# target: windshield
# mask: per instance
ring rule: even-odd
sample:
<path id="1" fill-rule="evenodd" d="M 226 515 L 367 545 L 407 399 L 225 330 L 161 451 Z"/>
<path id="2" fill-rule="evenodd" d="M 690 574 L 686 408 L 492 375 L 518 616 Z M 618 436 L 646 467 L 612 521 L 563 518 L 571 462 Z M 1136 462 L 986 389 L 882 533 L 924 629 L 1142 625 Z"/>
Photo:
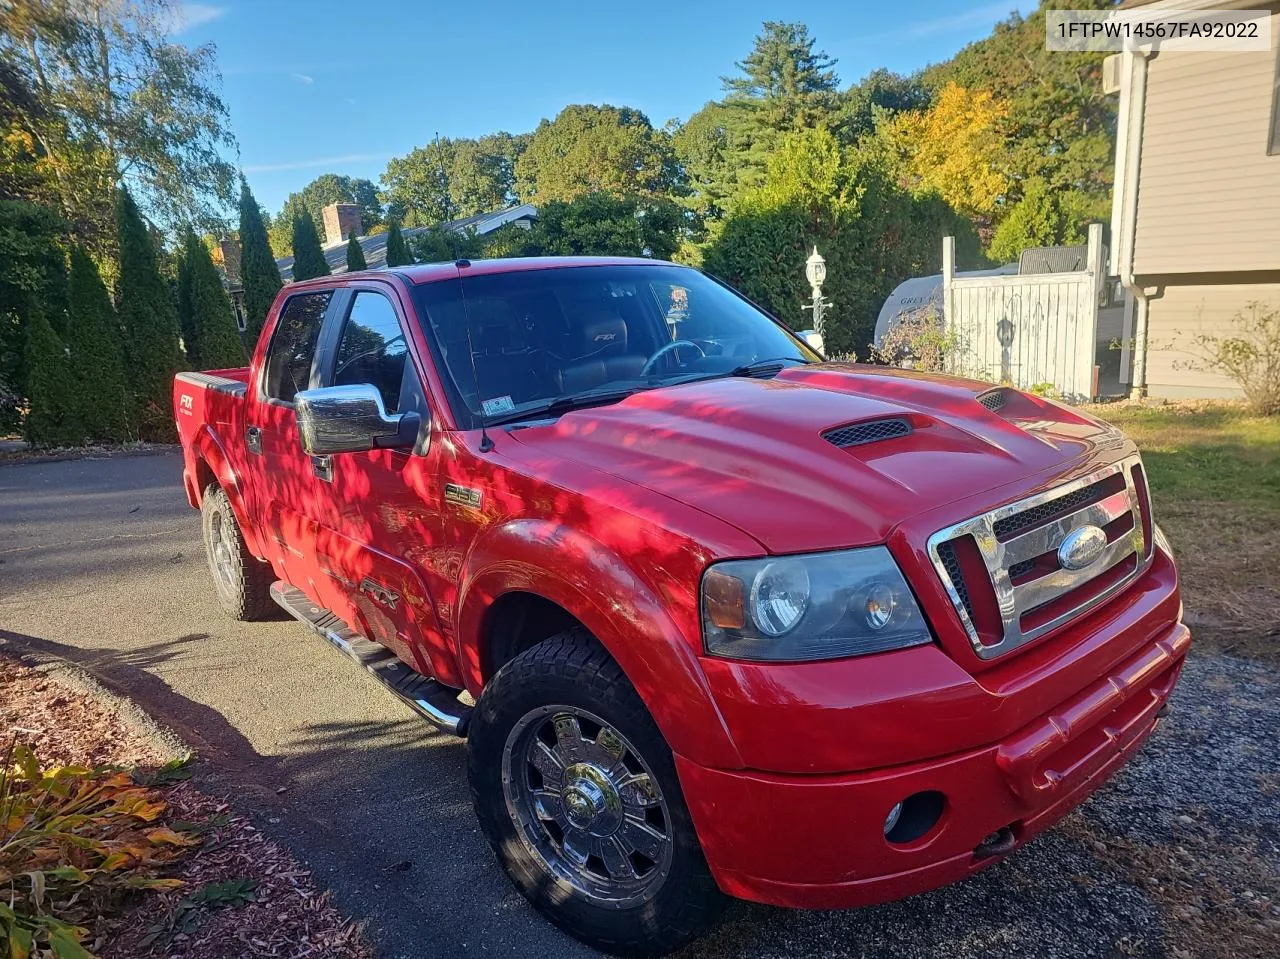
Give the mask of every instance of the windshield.
<path id="1" fill-rule="evenodd" d="M 552 268 L 467 276 L 462 280 L 428 283 L 417 288 L 418 308 L 429 324 L 428 337 L 462 428 L 469 428 L 572 405 L 570 399 L 583 394 L 609 396 L 705 377 L 722 376 L 763 361 L 814 362 L 821 358 L 766 315 L 727 288 L 692 268 L 640 264 Z"/>

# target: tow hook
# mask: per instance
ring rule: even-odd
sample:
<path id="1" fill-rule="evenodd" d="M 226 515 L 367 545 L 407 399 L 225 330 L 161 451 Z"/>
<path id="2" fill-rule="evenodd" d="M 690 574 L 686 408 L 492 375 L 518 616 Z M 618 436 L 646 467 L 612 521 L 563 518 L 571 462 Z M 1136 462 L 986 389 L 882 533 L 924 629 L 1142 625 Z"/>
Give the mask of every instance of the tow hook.
<path id="1" fill-rule="evenodd" d="M 1016 843 L 1016 839 L 1011 827 L 1005 826 L 985 838 L 974 850 L 975 859 L 982 859 L 1005 855 L 1013 851 Z"/>

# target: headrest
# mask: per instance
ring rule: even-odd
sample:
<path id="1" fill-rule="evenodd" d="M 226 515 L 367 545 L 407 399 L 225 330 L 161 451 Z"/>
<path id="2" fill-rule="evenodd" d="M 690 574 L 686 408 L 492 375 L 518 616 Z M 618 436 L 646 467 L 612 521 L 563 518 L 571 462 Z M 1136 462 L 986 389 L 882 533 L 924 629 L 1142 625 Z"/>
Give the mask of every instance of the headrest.
<path id="1" fill-rule="evenodd" d="M 626 349 L 628 332 L 625 321 L 619 315 L 606 311 L 600 311 L 591 314 L 582 327 L 581 336 L 584 354 L 590 354 L 610 349 L 615 350 Z"/>

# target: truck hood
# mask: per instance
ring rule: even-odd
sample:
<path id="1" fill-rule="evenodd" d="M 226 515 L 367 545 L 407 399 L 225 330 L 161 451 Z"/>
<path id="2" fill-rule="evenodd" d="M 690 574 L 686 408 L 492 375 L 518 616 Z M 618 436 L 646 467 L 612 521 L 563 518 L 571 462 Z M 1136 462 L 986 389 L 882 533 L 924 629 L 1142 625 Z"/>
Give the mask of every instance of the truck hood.
<path id="1" fill-rule="evenodd" d="M 786 369 L 772 379 L 726 378 L 644 391 L 614 405 L 564 414 L 555 423 L 514 429 L 510 435 L 536 457 L 560 457 L 650 489 L 735 526 L 775 554 L 881 543 L 893 527 L 911 516 L 967 496 L 1046 472 L 1069 474 L 1078 462 L 1096 457 L 1102 447 L 1124 445 L 1117 431 L 1056 404 L 1012 390 L 997 389 L 989 410 L 976 396 L 993 390 L 990 384 L 875 367 L 833 363 Z M 841 447 L 823 435 L 845 426 L 903 419 L 911 426 L 910 434 Z"/>

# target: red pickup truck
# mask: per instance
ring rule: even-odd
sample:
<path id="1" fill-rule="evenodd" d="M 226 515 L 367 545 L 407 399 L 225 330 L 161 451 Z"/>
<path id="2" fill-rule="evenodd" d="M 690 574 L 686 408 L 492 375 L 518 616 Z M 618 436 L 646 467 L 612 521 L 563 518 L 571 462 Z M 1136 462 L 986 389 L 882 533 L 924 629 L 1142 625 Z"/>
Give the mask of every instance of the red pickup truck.
<path id="1" fill-rule="evenodd" d="M 283 288 L 248 368 L 178 375 L 174 395 L 188 500 L 199 509 L 217 600 L 236 619 L 264 617 L 275 602 L 360 663 L 431 722 L 468 739 L 470 788 L 482 829 L 512 881 L 553 923 L 615 954 L 662 954 L 696 937 L 728 895 L 790 907 L 843 908 L 903 897 L 962 878 L 996 861 L 1063 817 L 1129 759 L 1164 712 L 1189 646 L 1171 551 L 1153 520 L 1145 473 L 1134 445 L 1113 428 L 1056 403 L 1002 386 L 829 361 L 730 288 L 691 268 L 656 261 L 590 258 L 447 263 L 342 275 Z"/>

